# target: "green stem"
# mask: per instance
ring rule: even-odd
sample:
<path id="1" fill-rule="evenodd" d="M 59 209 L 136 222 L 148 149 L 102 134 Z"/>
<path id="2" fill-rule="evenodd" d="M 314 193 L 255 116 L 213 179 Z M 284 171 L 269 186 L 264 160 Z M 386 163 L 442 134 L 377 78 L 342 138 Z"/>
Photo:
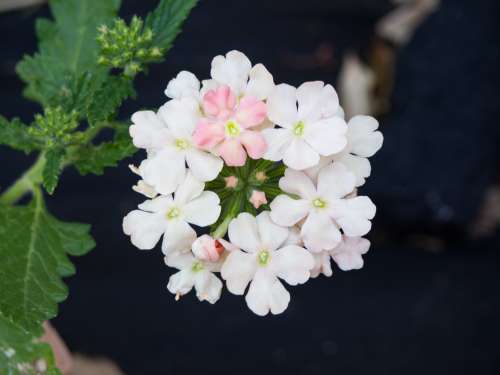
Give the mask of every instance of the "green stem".
<path id="1" fill-rule="evenodd" d="M 228 201 L 229 207 L 226 216 L 224 219 L 210 235 L 214 238 L 223 238 L 227 232 L 230 221 L 237 216 L 240 212 L 244 197 L 245 196 L 243 192 L 237 192 L 233 197 L 229 203 Z"/>
<path id="2" fill-rule="evenodd" d="M 44 153 L 40 153 L 39 157 L 31 167 L 8 188 L 4 193 L 0 195 L 0 204 L 11 205 L 15 203 L 25 195 L 26 193 L 34 191 L 42 181 L 42 172 L 46 161 L 45 158 Z"/>
<path id="3" fill-rule="evenodd" d="M 228 214 L 221 224 L 219 224 L 215 230 L 211 233 L 212 237 L 216 239 L 219 238 L 223 238 L 227 232 L 230 221 L 234 218 L 233 216 Z"/>

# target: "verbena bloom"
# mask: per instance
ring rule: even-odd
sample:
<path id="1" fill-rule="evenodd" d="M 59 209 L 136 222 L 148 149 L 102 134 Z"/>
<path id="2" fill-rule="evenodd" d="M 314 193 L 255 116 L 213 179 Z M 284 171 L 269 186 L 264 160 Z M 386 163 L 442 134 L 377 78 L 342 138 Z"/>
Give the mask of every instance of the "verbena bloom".
<path id="1" fill-rule="evenodd" d="M 271 217 L 277 224 L 290 227 L 305 218 L 300 232 L 307 249 L 316 252 L 333 249 L 341 240 L 340 227 L 346 236 L 363 236 L 372 228 L 370 220 L 375 216 L 376 207 L 367 196 L 359 196 L 351 198 L 345 197 L 355 189 L 355 177 L 342 163 L 332 163 L 319 171 L 317 187 L 305 173 L 289 169 L 285 170 L 285 176 L 280 179 L 279 186 L 285 192 L 297 196 L 298 200 L 283 194 L 276 197 L 271 203 Z"/>
<path id="2" fill-rule="evenodd" d="M 196 238 L 196 233 L 190 225 L 205 226 L 213 224 L 218 218 L 221 210 L 219 197 L 212 191 L 204 191 L 204 184 L 195 178 L 192 174 L 188 173 L 186 177 L 176 190 L 173 198 L 169 195 L 162 195 L 146 201 L 139 205 L 139 210 L 132 211 L 123 219 L 123 229 L 126 234 L 131 236 L 132 243 L 140 249 L 152 249 L 164 234 L 162 249 L 165 254 L 175 251 L 188 251 Z"/>
<path id="3" fill-rule="evenodd" d="M 345 122 L 338 114 L 339 107 L 337 94 L 331 85 L 325 85 L 320 81 L 304 83 L 298 88 L 285 84 L 278 85 L 268 98 L 267 102 L 268 118 L 281 128 L 267 129 L 263 130 L 263 134 L 269 147 L 263 157 L 268 160 L 277 161 L 283 160 L 284 165 L 297 170 L 309 168 L 317 164 L 322 156 L 328 156 L 342 151 L 347 144 L 346 135 L 347 127 Z"/>
<path id="4" fill-rule="evenodd" d="M 306 170 L 306 172 L 311 178 L 316 179 L 321 168 L 333 161 L 338 161 L 345 165 L 356 177 L 356 186 L 360 186 L 364 184 L 366 178 L 370 176 L 371 172 L 371 166 L 368 158 L 372 156 L 381 148 L 383 141 L 383 136 L 381 132 L 377 130 L 379 125 L 377 120 L 370 116 L 365 116 L 359 115 L 354 117 L 348 122 L 347 139 L 347 145 L 341 152 L 327 157 L 322 157 L 319 163 L 315 166 Z"/>
<path id="5" fill-rule="evenodd" d="M 199 118 L 197 102 L 191 98 L 172 99 L 161 107 L 158 114 L 151 111 L 138 111 L 132 117 L 133 125 L 129 128 L 135 146 L 146 149 L 149 157 L 141 163 L 139 170 L 145 182 L 161 194 L 171 194 L 183 179 L 186 173 L 186 163 L 195 177 L 202 181 L 209 181 L 215 179 L 223 167 L 223 162 L 219 157 L 200 149 L 193 143 L 192 135 Z"/>
<path id="6" fill-rule="evenodd" d="M 289 236 L 289 229 L 280 226 L 272 222 L 266 210 L 255 217 L 247 213 L 242 213 L 229 224 L 229 238 L 232 243 L 241 249 L 230 252 L 221 269 L 221 274 L 230 292 L 237 295 L 243 295 L 249 283 L 251 283 L 245 298 L 249 308 L 255 313 L 262 316 L 269 313 L 276 314 L 282 313 L 288 306 L 291 296 L 278 279 L 282 279 L 291 285 L 303 284 L 310 278 L 310 270 L 314 267 L 314 262 L 310 253 L 301 247 L 294 245 L 283 245 Z"/>
<path id="7" fill-rule="evenodd" d="M 214 262 L 198 259 L 191 253 L 180 253 L 176 252 L 165 256 L 165 263 L 170 267 L 176 268 L 180 271 L 172 275 L 169 280 L 167 288 L 171 293 L 175 294 L 177 299 L 186 294 L 194 287 L 196 291 L 196 295 L 200 301 L 206 300 L 213 305 L 220 297 L 223 284 L 219 278 L 212 272 L 218 272 L 221 266 L 220 262 Z"/>

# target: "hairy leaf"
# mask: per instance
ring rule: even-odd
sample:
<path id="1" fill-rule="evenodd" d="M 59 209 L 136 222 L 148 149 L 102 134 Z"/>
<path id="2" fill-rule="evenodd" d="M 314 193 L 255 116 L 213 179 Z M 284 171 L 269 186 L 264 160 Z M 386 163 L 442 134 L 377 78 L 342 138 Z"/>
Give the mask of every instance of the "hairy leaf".
<path id="1" fill-rule="evenodd" d="M 145 27 L 150 28 L 153 32 L 153 45 L 161 47 L 164 54 L 170 49 L 176 36 L 180 33 L 182 24 L 185 20 L 194 6 L 195 6 L 198 0 L 161 0 L 156 9 L 147 16 L 145 23 Z"/>
<path id="2" fill-rule="evenodd" d="M 96 39 L 98 26 L 107 23 L 115 16 L 119 6 L 119 0 L 51 0 L 50 5 L 54 21 L 43 19 L 37 22 L 37 35 L 39 39 L 39 51 L 32 56 L 27 56 L 17 65 L 17 72 L 26 83 L 25 95 L 29 98 L 38 102 L 45 106 L 65 105 L 75 94 L 72 90 L 85 72 L 98 76 L 106 75 L 106 70 L 97 65 L 98 46 Z"/>
<path id="3" fill-rule="evenodd" d="M 49 344 L 35 342 L 36 337 L 29 333 L 9 319 L 0 312 L 0 374 L 5 375 L 18 375 L 42 373 L 46 375 L 55 375 L 60 374 L 59 370 L 55 367 L 55 362 Z M 45 369 L 45 371 L 36 371 Z"/>
<path id="4" fill-rule="evenodd" d="M 41 148 L 37 141 L 28 131 L 29 127 L 24 124 L 18 119 L 16 118 L 10 121 L 9 121 L 2 116 L 0 116 L 0 145 L 5 145 L 15 149 L 29 153 L 35 150 Z"/>
<path id="5" fill-rule="evenodd" d="M 76 157 L 74 164 L 80 174 L 85 175 L 91 173 L 99 175 L 103 174 L 106 167 L 113 167 L 117 165 L 119 161 L 134 154 L 137 150 L 133 144 L 128 132 L 128 127 L 124 125 L 120 125 L 115 130 L 115 135 L 113 140 L 109 142 L 104 142 L 96 146 L 92 145 L 82 148 Z"/>
<path id="6" fill-rule="evenodd" d="M 42 175 L 43 179 L 43 185 L 49 194 L 53 193 L 58 182 L 60 174 L 62 171 L 62 160 L 65 153 L 63 149 L 57 148 L 53 148 L 48 151 L 45 155 L 46 162 L 43 171 Z"/>
<path id="7" fill-rule="evenodd" d="M 86 224 L 64 223 L 51 216 L 45 209 L 41 192 L 37 192 L 31 203 L 26 206 L 5 206 L 0 208 L 0 279 L 0 313 L 27 331 L 31 335 L 40 336 L 42 322 L 57 315 L 57 303 L 63 301 L 67 296 L 67 288 L 60 277 L 72 275 L 75 270 L 67 255 L 81 255 L 92 249 L 95 244 L 88 232 L 89 228 Z"/>

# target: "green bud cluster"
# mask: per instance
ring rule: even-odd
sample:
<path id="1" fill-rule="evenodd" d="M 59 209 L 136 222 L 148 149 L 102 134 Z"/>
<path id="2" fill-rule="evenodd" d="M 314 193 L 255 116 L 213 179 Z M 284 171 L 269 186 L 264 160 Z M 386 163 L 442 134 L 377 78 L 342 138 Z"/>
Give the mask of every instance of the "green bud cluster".
<path id="1" fill-rule="evenodd" d="M 72 132 L 78 127 L 78 114 L 75 110 L 68 114 L 61 107 L 51 108 L 49 107 L 44 110 L 44 114 L 39 114 L 35 115 L 35 121 L 33 126 L 29 130 L 30 134 L 35 137 L 44 141 L 47 148 L 58 146 L 64 146 L 72 143 L 75 133 Z"/>
<path id="2" fill-rule="evenodd" d="M 123 19 L 116 19 L 113 26 L 110 28 L 103 24 L 98 30 L 99 31 L 97 39 L 100 45 L 101 50 L 98 58 L 98 63 L 105 66 L 123 69 L 126 76 L 132 77 L 144 69 L 144 64 L 152 62 L 156 62 L 162 60 L 162 48 L 153 45 L 153 32 L 150 28 L 144 27 L 142 18 L 134 16 L 128 26 Z"/>

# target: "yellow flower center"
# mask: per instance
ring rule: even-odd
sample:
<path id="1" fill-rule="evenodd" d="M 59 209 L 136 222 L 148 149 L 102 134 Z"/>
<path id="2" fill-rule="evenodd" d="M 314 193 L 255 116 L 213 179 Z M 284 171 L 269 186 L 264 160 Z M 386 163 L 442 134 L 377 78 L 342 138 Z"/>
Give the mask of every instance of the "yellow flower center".
<path id="1" fill-rule="evenodd" d="M 184 150 L 188 148 L 189 147 L 189 143 L 184 139 L 176 139 L 175 143 L 176 147 L 180 150 Z"/>
<path id="2" fill-rule="evenodd" d="M 177 218 L 180 214 L 179 208 L 173 207 L 167 212 L 166 216 L 168 220 L 171 220 Z"/>
<path id="3" fill-rule="evenodd" d="M 193 263 L 191 269 L 194 272 L 198 272 L 204 269 L 203 263 L 199 261 L 197 261 Z"/>
<path id="4" fill-rule="evenodd" d="M 259 252 L 258 257 L 258 261 L 259 265 L 264 266 L 266 266 L 268 263 L 270 259 L 270 255 L 269 251 L 265 250 L 263 250 Z"/>
<path id="5" fill-rule="evenodd" d="M 241 131 L 240 126 L 233 120 L 229 120 L 226 124 L 225 129 L 227 134 L 230 136 L 234 137 L 239 135 Z"/>
<path id="6" fill-rule="evenodd" d="M 315 198 L 312 203 L 314 207 L 319 208 L 325 208 L 326 206 L 326 202 L 320 198 Z"/>
<path id="7" fill-rule="evenodd" d="M 298 121 L 300 122 L 296 123 L 293 129 L 293 133 L 297 136 L 302 136 L 304 132 L 305 125 L 303 121 Z"/>

